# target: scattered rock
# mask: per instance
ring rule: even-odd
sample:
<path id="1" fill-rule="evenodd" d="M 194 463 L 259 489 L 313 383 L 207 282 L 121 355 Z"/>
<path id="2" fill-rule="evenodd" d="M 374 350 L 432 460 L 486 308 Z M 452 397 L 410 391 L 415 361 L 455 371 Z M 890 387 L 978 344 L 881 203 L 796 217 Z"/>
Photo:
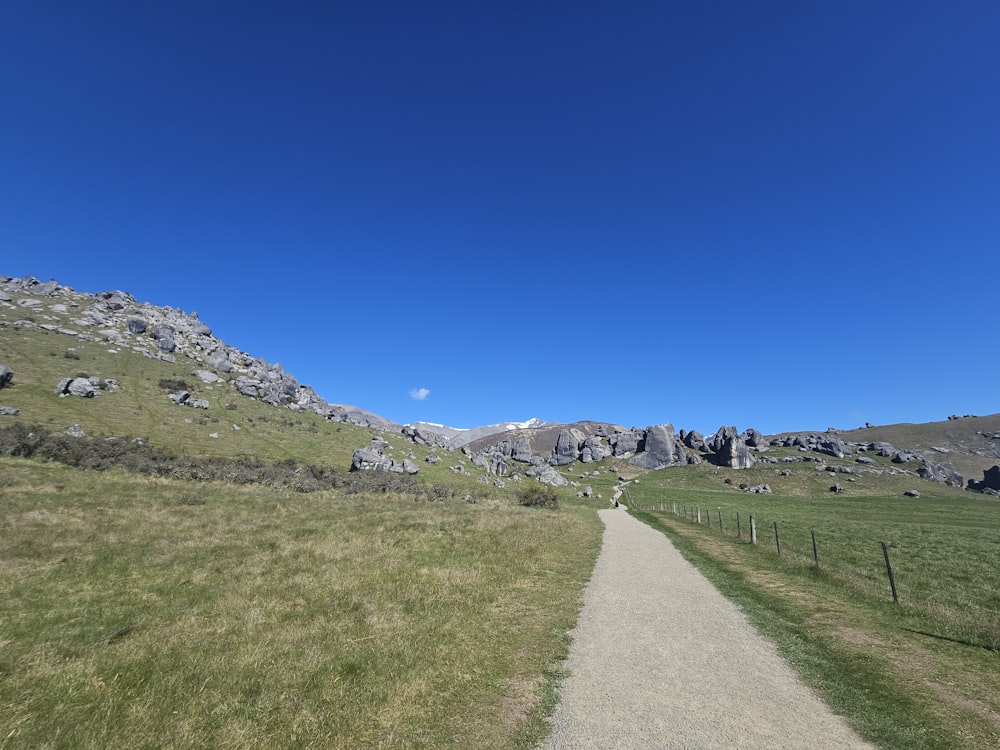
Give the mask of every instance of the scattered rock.
<path id="1" fill-rule="evenodd" d="M 84 431 L 79 424 L 73 424 L 66 430 L 66 434 L 73 437 L 81 438 L 86 436 Z"/>
<path id="2" fill-rule="evenodd" d="M 6 364 L 0 364 L 0 388 L 2 388 L 12 381 L 14 373 Z"/>
<path id="3" fill-rule="evenodd" d="M 919 498 L 920 494 L 917 490 L 906 490 L 902 495 L 913 498 Z"/>
<path id="4" fill-rule="evenodd" d="M 15 416 L 19 413 L 19 409 L 12 407 L 4 406 L 0 406 L 0 415 L 5 416 Z"/>

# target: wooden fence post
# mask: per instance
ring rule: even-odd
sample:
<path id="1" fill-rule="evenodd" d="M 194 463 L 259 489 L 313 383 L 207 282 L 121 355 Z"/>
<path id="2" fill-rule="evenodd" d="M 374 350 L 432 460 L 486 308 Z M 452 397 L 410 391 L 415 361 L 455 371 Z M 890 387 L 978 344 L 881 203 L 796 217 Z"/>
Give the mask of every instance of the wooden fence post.
<path id="1" fill-rule="evenodd" d="M 756 522 L 754 516 L 750 514 L 750 540 L 751 544 L 757 544 L 757 535 Z"/>
<path id="2" fill-rule="evenodd" d="M 737 537 L 741 539 L 741 519 L 740 514 L 741 513 L 737 512 Z"/>
<path id="3" fill-rule="evenodd" d="M 811 532 L 812 544 L 814 555 L 814 559 L 816 567 L 819 568 L 820 566 L 815 532 L 813 529 Z"/>
<path id="4" fill-rule="evenodd" d="M 780 540 L 779 536 L 778 527 L 777 521 L 774 521 L 773 524 L 775 536 L 777 552 L 778 556 L 782 555 L 781 554 Z"/>
<path id="5" fill-rule="evenodd" d="M 898 604 L 898 596 L 893 574 L 886 543 L 881 541 L 881 545 L 883 553 L 894 602 Z"/>

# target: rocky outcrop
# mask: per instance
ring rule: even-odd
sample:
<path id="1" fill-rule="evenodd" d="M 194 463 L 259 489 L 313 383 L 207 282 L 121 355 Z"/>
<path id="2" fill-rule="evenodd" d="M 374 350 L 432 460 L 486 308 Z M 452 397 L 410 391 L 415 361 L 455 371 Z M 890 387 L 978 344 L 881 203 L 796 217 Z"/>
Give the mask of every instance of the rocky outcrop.
<path id="1" fill-rule="evenodd" d="M 735 426 L 723 426 L 716 432 L 710 443 L 710 447 L 713 452 L 712 461 L 718 465 L 732 468 L 743 469 L 753 466 L 755 462 L 754 457 L 742 437 L 737 431 Z"/>
<path id="2" fill-rule="evenodd" d="M 703 435 L 699 432 L 695 430 L 688 432 L 681 430 L 680 435 L 683 444 L 688 448 L 695 451 L 706 452 L 710 450 Z"/>
<path id="3" fill-rule="evenodd" d="M 326 402 L 311 387 L 300 384 L 279 365 L 269 363 L 230 346 L 213 335 L 210 327 L 199 319 L 198 313 L 144 303 L 121 291 L 105 291 L 94 294 L 82 293 L 54 281 L 42 282 L 32 277 L 18 278 L 0 277 L 0 288 L 6 301 L 32 311 L 32 319 L 43 313 L 50 322 L 38 323 L 37 327 L 74 337 L 75 341 L 106 343 L 163 361 L 176 362 L 186 358 L 199 365 L 199 372 L 213 372 L 243 395 L 282 408 L 313 411 L 333 421 L 342 422 L 388 431 L 399 427 L 368 411 Z M 13 322 L 14 327 L 34 328 L 36 323 L 27 318 Z"/>
<path id="4" fill-rule="evenodd" d="M 577 460 L 580 456 L 580 449 L 581 443 L 585 440 L 585 436 L 578 430 L 574 428 L 561 430 L 557 439 L 556 445 L 549 460 L 550 464 L 557 466 L 567 465 Z"/>
<path id="5" fill-rule="evenodd" d="M 561 474 L 552 466 L 533 466 L 524 472 L 528 476 L 532 476 L 537 478 L 539 482 L 552 486 L 565 486 L 569 484 L 569 480 Z"/>
<path id="6" fill-rule="evenodd" d="M 982 481 L 969 480 L 968 485 L 969 489 L 980 492 L 993 495 L 1000 494 L 1000 465 L 996 465 L 984 471 L 984 477 Z"/>
<path id="7" fill-rule="evenodd" d="M 640 445 L 644 440 L 644 434 L 632 431 L 614 434 L 611 439 L 612 454 L 616 457 L 627 458 L 632 456 L 640 450 Z"/>
<path id="8" fill-rule="evenodd" d="M 382 438 L 374 437 L 369 445 L 355 450 L 352 456 L 350 471 L 381 471 L 414 475 L 419 472 L 419 466 L 408 457 L 398 462 L 394 458 L 385 455 L 384 451 L 388 448 L 388 443 Z"/>
<path id="9" fill-rule="evenodd" d="M 925 459 L 917 471 L 917 475 L 924 479 L 951 486 L 962 488 L 965 484 L 963 476 L 954 470 L 954 469 L 949 463 L 935 464 Z"/>
<path id="10" fill-rule="evenodd" d="M 629 463 L 641 468 L 653 470 L 669 466 L 687 464 L 686 455 L 680 444 L 675 439 L 673 424 L 662 424 L 649 427 L 646 431 L 643 451 L 629 459 Z"/>

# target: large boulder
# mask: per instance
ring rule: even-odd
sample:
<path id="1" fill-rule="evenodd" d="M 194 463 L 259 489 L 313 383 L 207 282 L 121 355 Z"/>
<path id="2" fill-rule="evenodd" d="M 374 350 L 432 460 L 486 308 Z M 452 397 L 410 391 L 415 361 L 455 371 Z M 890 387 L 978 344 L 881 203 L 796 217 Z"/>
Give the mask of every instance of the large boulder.
<path id="1" fill-rule="evenodd" d="M 696 430 L 685 433 L 682 430 L 682 442 L 689 449 L 706 453 L 709 449 L 704 437 L 701 433 Z"/>
<path id="2" fill-rule="evenodd" d="M 550 464 L 557 466 L 566 465 L 578 460 L 580 453 L 580 446 L 585 438 L 583 434 L 578 429 L 572 428 L 561 430 L 558 436 L 555 448 L 553 449 Z"/>
<path id="3" fill-rule="evenodd" d="M 709 446 L 714 453 L 713 462 L 718 465 L 741 469 L 748 468 L 754 465 L 755 460 L 749 449 L 737 431 L 736 426 L 725 426 L 718 429 Z"/>
<path id="4" fill-rule="evenodd" d="M 552 486 L 565 486 L 570 482 L 552 466 L 546 466 L 537 476 L 538 482 Z"/>
<path id="5" fill-rule="evenodd" d="M 749 428 L 743 433 L 742 437 L 745 443 L 749 447 L 756 447 L 754 448 L 764 447 L 767 443 L 762 433 L 754 428 Z"/>
<path id="6" fill-rule="evenodd" d="M 643 438 L 642 434 L 634 431 L 621 432 L 612 437 L 611 442 L 614 456 L 619 457 L 629 457 L 636 453 Z"/>
<path id="7" fill-rule="evenodd" d="M 175 351 L 176 347 L 175 337 L 175 331 L 172 326 L 165 324 L 159 324 L 154 329 L 152 333 L 153 338 L 156 340 L 158 348 L 162 351 L 169 353 Z"/>
<path id="8" fill-rule="evenodd" d="M 90 379 L 81 377 L 72 379 L 67 386 L 66 393 L 69 395 L 86 398 L 90 398 L 95 397 L 98 393 L 97 389 Z"/>
<path id="9" fill-rule="evenodd" d="M 510 458 L 521 463 L 530 463 L 532 456 L 532 451 L 529 438 L 522 436 L 515 438 L 511 446 Z"/>
<path id="10" fill-rule="evenodd" d="M 647 469 L 657 469 L 673 465 L 677 458 L 677 444 L 675 440 L 674 429 L 672 424 L 653 425 L 646 430 L 646 434 L 644 450 L 628 460 L 630 464 Z"/>
<path id="11" fill-rule="evenodd" d="M 133 334 L 141 334 L 146 332 L 147 328 L 147 323 L 145 319 L 139 316 L 130 316 L 127 320 L 127 329 Z"/>
<path id="12" fill-rule="evenodd" d="M 580 452 L 580 461 L 585 463 L 590 462 L 597 462 L 611 455 L 612 451 L 604 442 L 602 437 L 595 435 L 584 440 Z"/>
<path id="13" fill-rule="evenodd" d="M 851 454 L 851 448 L 843 441 L 837 438 L 826 438 L 818 441 L 815 447 L 815 451 L 841 459 Z"/>
<path id="14" fill-rule="evenodd" d="M 1000 492 L 1000 465 L 996 465 L 984 471 L 984 476 L 983 481 L 969 480 L 968 484 L 968 488 L 976 491 L 993 493 Z"/>
<path id="15" fill-rule="evenodd" d="M 230 359 L 228 352 L 223 349 L 218 349 L 205 355 L 204 360 L 205 364 L 220 372 L 231 372 L 233 369 L 233 365 Z"/>
<path id="16" fill-rule="evenodd" d="M 14 373 L 6 364 L 0 364 L 0 389 L 6 385 L 13 379 Z"/>

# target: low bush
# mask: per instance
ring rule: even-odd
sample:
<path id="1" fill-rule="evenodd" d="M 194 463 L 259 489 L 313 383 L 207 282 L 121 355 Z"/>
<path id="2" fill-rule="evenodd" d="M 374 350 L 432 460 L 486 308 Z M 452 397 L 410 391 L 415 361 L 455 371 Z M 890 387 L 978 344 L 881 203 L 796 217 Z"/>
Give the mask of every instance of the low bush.
<path id="1" fill-rule="evenodd" d="M 296 462 L 290 459 L 271 464 L 249 458 L 199 458 L 174 455 L 139 440 L 127 440 L 120 438 L 82 438 L 53 434 L 45 428 L 18 423 L 0 430 L 0 455 L 50 460 L 78 468 L 105 471 L 115 467 L 147 475 L 199 481 L 219 480 L 239 484 L 252 484 L 287 488 L 300 492 L 311 492 L 339 488 L 346 494 L 406 494 L 420 500 L 442 500 L 456 496 L 456 490 L 446 486 L 419 483 L 410 476 L 386 472 L 367 471 L 344 474 L 334 469 Z"/>
<path id="2" fill-rule="evenodd" d="M 535 507 L 558 508 L 558 497 L 555 491 L 551 486 L 539 483 L 527 485 L 519 494 L 519 498 L 520 504 L 524 506 Z"/>

